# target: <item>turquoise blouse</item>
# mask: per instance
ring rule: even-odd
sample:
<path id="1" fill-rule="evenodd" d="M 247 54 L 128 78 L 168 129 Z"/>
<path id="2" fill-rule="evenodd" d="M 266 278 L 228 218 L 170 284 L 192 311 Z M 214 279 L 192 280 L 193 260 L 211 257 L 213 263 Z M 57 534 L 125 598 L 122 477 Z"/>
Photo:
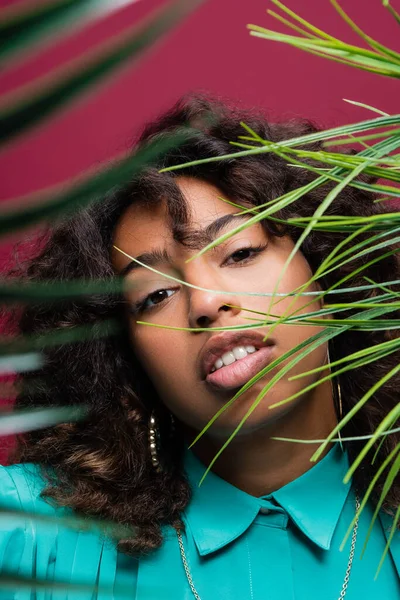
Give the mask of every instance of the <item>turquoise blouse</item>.
<path id="1" fill-rule="evenodd" d="M 185 465 L 193 490 L 193 497 L 184 515 L 186 530 L 183 540 L 194 584 L 202 600 L 337 600 L 341 592 L 349 557 L 350 538 L 342 552 L 338 549 L 355 512 L 355 495 L 350 485 L 341 483 L 348 466 L 347 455 L 336 446 L 318 463 L 300 477 L 272 494 L 259 498 L 251 496 L 210 473 L 199 488 L 198 483 L 205 468 L 189 450 L 185 458 Z M 184 571 L 176 532 L 170 527 L 165 528 L 165 539 L 161 549 L 138 559 L 117 552 L 112 542 L 95 531 L 77 531 L 57 522 L 33 521 L 24 514 L 17 514 L 21 509 L 46 515 L 69 515 L 71 509 L 55 508 L 38 496 L 44 484 L 37 464 L 0 467 L 0 507 L 15 511 L 12 516 L 0 515 L 0 571 L 32 577 L 85 584 L 91 587 L 77 593 L 44 590 L 16 589 L 14 585 L 0 589 L 0 600 L 66 600 L 70 598 L 82 600 L 125 598 L 140 600 L 194 600 Z M 382 513 L 376 521 L 362 561 L 360 556 L 373 511 L 368 504 L 360 518 L 354 559 L 345 600 L 394 600 L 400 598 L 400 533 L 396 532 L 378 578 L 374 577 L 390 531 L 391 518 Z"/>

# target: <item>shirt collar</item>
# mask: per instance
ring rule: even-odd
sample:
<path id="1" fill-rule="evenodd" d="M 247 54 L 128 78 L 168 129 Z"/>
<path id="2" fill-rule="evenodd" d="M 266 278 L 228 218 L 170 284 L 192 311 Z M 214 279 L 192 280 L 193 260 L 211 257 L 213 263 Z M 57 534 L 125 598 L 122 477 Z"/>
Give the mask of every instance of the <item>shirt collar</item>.
<path id="1" fill-rule="evenodd" d="M 206 467 L 196 458 L 192 452 L 187 451 L 185 458 L 185 467 L 192 489 L 192 498 L 185 512 L 186 520 L 200 555 L 205 555 L 223 547 L 241 535 L 250 525 L 258 514 L 260 505 L 258 499 L 235 487 L 222 479 L 210 471 L 199 488 L 199 482 L 204 473 Z"/>
<path id="2" fill-rule="evenodd" d="M 185 470 L 192 488 L 192 498 L 185 512 L 185 521 L 191 532 L 200 555 L 205 555 L 220 549 L 237 538 L 249 528 L 259 511 L 263 499 L 252 496 L 228 483 L 210 471 L 199 488 L 199 482 L 206 468 L 189 449 L 185 455 Z M 351 483 L 343 484 L 343 479 L 349 467 L 347 455 L 336 445 L 325 457 L 300 477 L 264 498 L 273 500 L 285 509 L 295 524 L 310 540 L 323 549 L 329 549 L 333 535 L 350 488 Z"/>
<path id="3" fill-rule="evenodd" d="M 349 468 L 348 455 L 337 445 L 329 451 L 325 457 L 304 474 L 281 488 L 272 494 L 275 501 L 283 507 L 300 530 L 311 540 L 320 547 L 326 550 L 330 548 L 332 538 L 342 511 L 351 486 L 351 481 L 344 485 L 343 480 Z"/>

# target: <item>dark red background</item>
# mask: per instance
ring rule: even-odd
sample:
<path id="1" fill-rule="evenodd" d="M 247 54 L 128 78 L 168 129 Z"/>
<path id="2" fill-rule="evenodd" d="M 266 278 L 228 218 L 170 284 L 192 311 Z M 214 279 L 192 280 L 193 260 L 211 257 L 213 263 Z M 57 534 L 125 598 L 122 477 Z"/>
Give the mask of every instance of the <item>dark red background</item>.
<path id="1" fill-rule="evenodd" d="M 371 112 L 343 103 L 343 98 L 361 101 L 391 113 L 398 112 L 399 86 L 397 81 L 354 69 L 310 55 L 285 45 L 251 37 L 246 28 L 247 22 L 283 29 L 265 10 L 275 6 L 268 0 L 208 0 L 173 32 L 157 44 L 138 65 L 129 66 L 102 87 L 37 130 L 32 132 L 0 155 L 1 199 L 9 198 L 59 182 L 111 156 L 125 147 L 133 132 L 145 121 L 169 106 L 183 93 L 195 90 L 206 90 L 235 100 L 245 106 L 263 106 L 273 118 L 288 118 L 298 115 L 309 117 L 327 126 L 369 118 Z M 18 67 L 0 74 L 0 91 L 5 91 L 45 73 L 150 12 L 155 7 L 166 3 L 159 0 L 140 0 L 132 6 L 56 45 Z M 342 0 L 341 4 L 365 31 L 389 46 L 400 48 L 399 28 L 379 0 Z M 357 44 L 358 38 L 339 17 L 328 0 L 286 0 L 287 5 L 301 13 L 307 20 L 338 37 Z"/>
<path id="2" fill-rule="evenodd" d="M 186 91 L 205 90 L 233 100 L 244 106 L 265 108 L 272 119 L 292 118 L 297 115 L 311 118 L 326 127 L 369 118 L 372 112 L 344 103 L 343 98 L 364 102 L 389 113 L 399 112 L 399 85 L 398 81 L 354 69 L 304 53 L 291 47 L 251 37 L 246 28 L 247 22 L 287 31 L 266 14 L 266 9 L 275 7 L 267 0 L 208 0 L 175 30 L 156 44 L 139 63 L 126 67 L 101 87 L 37 129 L 16 141 L 0 154 L 0 200 L 10 199 L 63 181 L 111 157 L 125 148 L 139 126 L 169 106 Z M 165 3 L 160 0 L 140 0 L 116 14 L 63 40 L 21 64 L 0 73 L 0 92 L 5 92 L 50 71 L 131 23 L 138 21 L 156 7 Z M 342 0 L 341 5 L 366 32 L 388 46 L 399 50 L 399 27 L 379 0 Z M 338 37 L 357 44 L 360 40 L 339 17 L 328 0 L 286 0 L 286 4 L 319 27 Z M 3 246 L 0 255 L 4 264 L 9 256 L 9 244 Z M 0 0 L 0 7 L 10 4 L 10 0 Z M 395 7 L 400 11 L 400 2 L 394 2 Z"/>

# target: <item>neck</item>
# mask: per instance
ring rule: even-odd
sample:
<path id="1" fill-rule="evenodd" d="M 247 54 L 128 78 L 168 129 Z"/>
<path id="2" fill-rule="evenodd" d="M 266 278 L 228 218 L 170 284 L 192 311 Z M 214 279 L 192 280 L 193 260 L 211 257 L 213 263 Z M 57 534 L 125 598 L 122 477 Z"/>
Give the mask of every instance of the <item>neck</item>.
<path id="1" fill-rule="evenodd" d="M 260 496 L 269 494 L 302 475 L 314 465 L 310 459 L 319 444 L 302 444 L 275 440 L 271 437 L 287 437 L 297 439 L 323 439 L 329 434 L 337 423 L 337 419 L 331 394 L 320 388 L 324 386 L 319 386 L 319 396 L 304 399 L 292 410 L 275 422 L 249 434 L 238 435 L 227 447 L 214 465 L 213 472 L 236 487 L 254 496 Z M 194 453 L 205 465 L 209 464 L 221 446 L 221 440 L 205 436 L 193 447 Z M 330 444 L 321 458 L 332 448 Z"/>

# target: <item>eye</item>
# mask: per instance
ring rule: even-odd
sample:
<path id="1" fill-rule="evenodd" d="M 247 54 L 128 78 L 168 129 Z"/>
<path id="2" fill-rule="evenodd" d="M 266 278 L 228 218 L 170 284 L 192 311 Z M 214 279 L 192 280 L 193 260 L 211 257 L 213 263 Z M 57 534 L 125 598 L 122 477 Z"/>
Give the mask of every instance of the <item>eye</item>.
<path id="1" fill-rule="evenodd" d="M 263 245 L 259 244 L 261 245 L 255 247 L 253 246 L 245 247 L 237 250 L 229 256 L 225 263 L 231 260 L 235 263 L 245 263 L 253 259 L 258 254 L 264 250 L 267 245 Z"/>
<path id="2" fill-rule="evenodd" d="M 131 309 L 132 313 L 136 313 L 151 309 L 156 306 L 160 304 L 172 296 L 175 290 L 173 289 L 160 289 L 153 292 L 147 296 L 142 300 L 133 305 Z"/>

